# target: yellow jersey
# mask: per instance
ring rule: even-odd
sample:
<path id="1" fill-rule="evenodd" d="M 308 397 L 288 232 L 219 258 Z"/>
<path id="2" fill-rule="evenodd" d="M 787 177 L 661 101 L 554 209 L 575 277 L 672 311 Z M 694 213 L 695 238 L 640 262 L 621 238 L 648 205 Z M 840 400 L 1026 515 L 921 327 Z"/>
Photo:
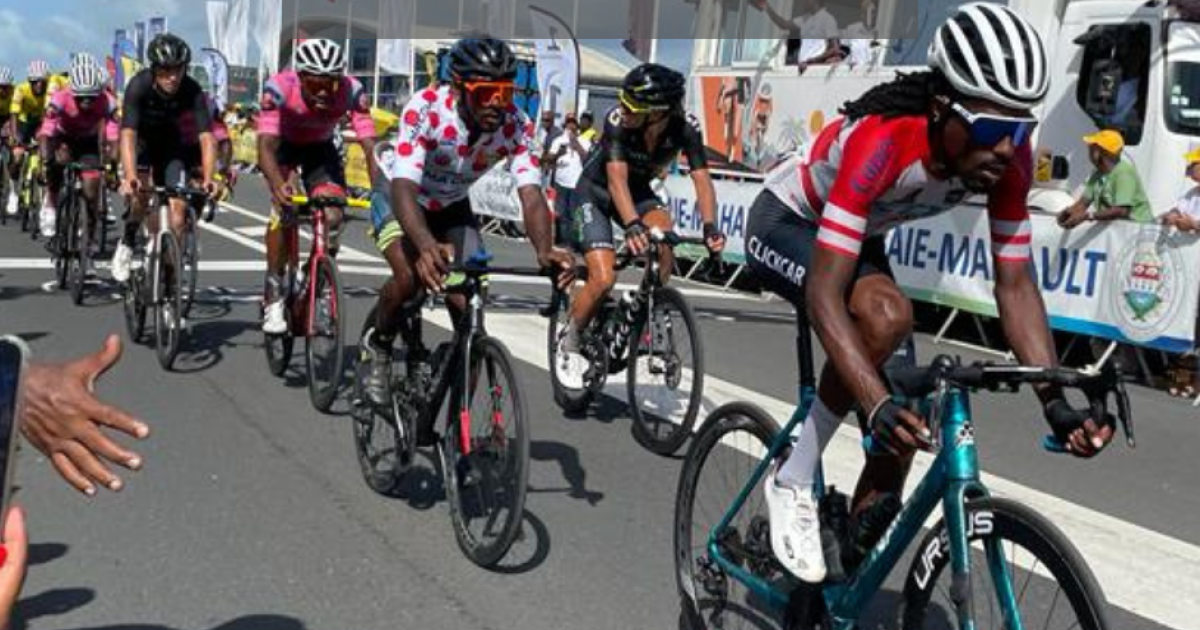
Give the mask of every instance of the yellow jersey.
<path id="1" fill-rule="evenodd" d="M 371 107 L 370 114 L 375 126 L 376 136 L 376 140 L 382 140 L 398 130 L 400 120 L 399 116 L 387 110 L 379 108 Z"/>
<path id="2" fill-rule="evenodd" d="M 11 103 L 8 108 L 9 112 L 17 117 L 19 122 L 26 123 L 32 120 L 39 120 L 43 117 L 52 95 L 60 89 L 66 89 L 69 85 L 69 79 L 60 75 L 53 75 L 48 81 L 47 89 L 41 97 L 34 95 L 29 80 L 19 84 L 14 92 Z"/>

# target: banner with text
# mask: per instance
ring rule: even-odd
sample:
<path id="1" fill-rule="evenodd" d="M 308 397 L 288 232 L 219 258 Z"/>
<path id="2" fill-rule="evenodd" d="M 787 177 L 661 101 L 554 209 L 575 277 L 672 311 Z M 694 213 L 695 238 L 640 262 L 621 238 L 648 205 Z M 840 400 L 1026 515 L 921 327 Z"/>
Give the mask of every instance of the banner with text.
<path id="1" fill-rule="evenodd" d="M 1157 226 L 1123 221 L 1092 223 L 1074 230 L 1062 230 L 1051 215 L 1034 214 L 1032 246 L 1036 281 L 1045 302 L 1054 329 L 1179 353 L 1193 348 L 1200 292 L 1200 239 Z M 945 305 L 989 317 L 997 314 L 992 292 L 994 273 L 986 214 L 982 207 L 964 207 L 938 216 L 898 227 L 887 235 L 887 250 L 898 284 L 913 299 Z"/>

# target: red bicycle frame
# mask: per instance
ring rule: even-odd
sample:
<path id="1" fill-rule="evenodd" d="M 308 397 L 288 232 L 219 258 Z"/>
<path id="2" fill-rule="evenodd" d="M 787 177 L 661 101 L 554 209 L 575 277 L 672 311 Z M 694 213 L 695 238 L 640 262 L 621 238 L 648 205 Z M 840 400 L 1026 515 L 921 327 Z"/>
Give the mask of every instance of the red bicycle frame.
<path id="1" fill-rule="evenodd" d="M 312 244 L 308 258 L 304 264 L 306 270 L 305 277 L 304 300 L 294 300 L 290 306 L 292 310 L 293 334 L 297 336 L 311 336 L 315 334 L 313 313 L 316 307 L 316 289 L 317 275 L 316 271 L 318 263 L 330 257 L 328 251 L 328 231 L 325 207 L 310 207 L 311 212 Z M 299 222 L 297 221 L 285 228 L 285 236 L 290 263 L 294 269 L 299 269 Z M 332 316 L 336 319 L 340 305 L 335 298 L 332 304 Z"/>

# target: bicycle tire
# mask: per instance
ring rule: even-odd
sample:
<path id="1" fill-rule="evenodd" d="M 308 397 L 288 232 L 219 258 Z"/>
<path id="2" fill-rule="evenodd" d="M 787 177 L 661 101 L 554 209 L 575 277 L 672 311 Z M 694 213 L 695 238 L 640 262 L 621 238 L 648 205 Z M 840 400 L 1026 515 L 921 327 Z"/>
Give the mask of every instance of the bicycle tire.
<path id="1" fill-rule="evenodd" d="M 672 455 L 680 449 L 691 435 L 702 401 L 704 378 L 704 353 L 698 325 L 693 311 L 683 295 L 674 287 L 660 287 L 653 298 L 654 311 L 639 319 L 630 337 L 630 357 L 627 372 L 627 392 L 632 421 L 632 432 L 636 441 L 645 448 L 659 455 Z M 665 358 L 642 352 L 644 339 L 657 333 L 652 322 L 659 312 L 676 312 L 687 331 L 687 345 L 692 357 L 692 366 L 688 369 L 680 360 L 677 345 L 669 344 L 674 351 Z M 654 404 L 658 410 L 677 408 L 679 402 L 673 400 L 663 401 L 664 396 L 651 396 L 644 386 L 639 391 L 639 380 L 644 384 L 652 375 L 655 358 L 663 362 L 665 373 L 662 384 L 656 388 L 664 394 L 678 392 L 690 368 L 691 381 L 686 404 L 681 417 L 665 417 L 643 407 Z M 650 349 L 656 347 L 651 340 Z M 646 336 L 647 326 L 651 332 Z"/>
<path id="2" fill-rule="evenodd" d="M 569 316 L 569 303 L 564 295 L 559 301 L 552 305 L 552 310 L 549 320 L 547 339 L 548 362 L 553 395 L 556 404 L 566 412 L 574 414 L 584 412 L 592 403 L 596 394 L 596 389 L 586 386 L 582 389 L 574 389 L 568 388 L 562 384 L 558 374 L 558 351 L 559 339 L 567 323 Z"/>
<path id="3" fill-rule="evenodd" d="M 442 446 L 442 468 L 451 518 L 459 547 L 472 562 L 483 568 L 492 568 L 505 556 L 520 532 L 523 520 L 529 468 L 529 430 L 523 399 L 509 352 L 497 339 L 479 335 L 471 345 L 469 392 L 456 391 L 448 410 L 448 426 Z M 492 421 L 473 423 L 472 428 L 491 427 L 487 435 L 470 437 L 472 452 L 465 458 L 459 459 L 461 427 L 456 407 L 463 401 L 473 410 L 474 396 L 485 373 L 489 403 L 493 404 L 496 393 L 508 392 L 510 402 L 507 414 L 492 408 L 485 414 L 470 413 L 472 417 Z M 498 490 L 495 511 L 482 506 L 482 514 L 476 514 L 477 501 L 489 488 Z M 469 487 L 461 487 L 465 480 L 461 478 L 460 466 L 477 471 L 479 479 Z M 498 416 L 501 420 L 502 439 L 496 432 Z M 471 530 L 479 522 L 484 526 L 479 534 Z M 500 377 L 508 384 L 506 388 L 497 384 Z M 513 435 L 509 436 L 505 427 L 511 428 Z M 495 530 L 495 536 L 487 536 L 490 530 Z M 500 443 L 503 453 L 496 448 Z M 461 391 L 461 384 L 454 388 Z"/>
<path id="4" fill-rule="evenodd" d="M 108 219 L 110 207 L 109 196 L 108 192 L 102 182 L 99 193 L 99 204 L 97 212 L 97 225 L 92 228 L 98 241 L 98 253 L 102 256 L 107 253 L 108 243 Z"/>
<path id="5" fill-rule="evenodd" d="M 86 273 L 89 257 L 86 245 L 85 215 L 78 206 L 83 202 L 77 196 L 71 195 L 73 209 L 70 212 L 70 222 L 64 235 L 60 228 L 60 238 L 66 239 L 66 252 L 70 290 L 73 303 L 77 306 L 81 305 L 85 294 L 86 282 Z"/>
<path id="6" fill-rule="evenodd" d="M 376 493 L 390 497 L 398 497 L 400 485 L 415 453 L 415 445 L 412 418 L 405 418 L 398 390 L 404 379 L 393 377 L 393 393 L 391 409 L 381 409 L 371 403 L 366 393 L 365 382 L 369 369 L 368 358 L 361 353 L 366 343 L 366 333 L 373 327 L 377 306 L 373 306 L 363 324 L 358 343 L 359 352 L 355 362 L 355 395 L 351 410 L 356 454 L 365 483 Z M 405 365 L 402 361 L 396 361 L 393 354 L 393 376 Z M 382 434 L 380 439 L 376 441 L 377 434 Z"/>
<path id="7" fill-rule="evenodd" d="M 165 370 L 171 370 L 180 348 L 182 335 L 181 256 L 178 241 L 172 232 L 164 232 L 160 237 L 159 247 L 151 277 L 158 285 L 158 300 L 155 306 L 155 339 L 156 353 L 161 367 Z"/>
<path id="8" fill-rule="evenodd" d="M 200 258 L 200 252 L 196 225 L 194 217 L 190 217 L 184 231 L 183 244 L 181 252 L 183 273 L 182 277 L 183 317 L 189 316 L 194 303 L 198 282 L 198 270 Z"/>
<path id="9" fill-rule="evenodd" d="M 738 495 L 769 448 L 780 428 L 768 413 L 751 403 L 735 402 L 720 406 L 708 416 L 685 456 L 676 495 L 673 544 L 676 580 L 684 615 L 692 630 L 782 627 L 785 613 L 753 597 L 749 591 L 731 599 L 728 590 L 742 584 L 708 560 L 707 538 Z M 771 553 L 766 507 L 760 481 L 747 503 L 733 520 L 731 534 L 741 541 L 753 540 L 765 549 L 754 565 L 761 577 L 785 580 L 785 573 Z M 715 469 L 716 455 L 729 460 L 738 473 L 714 472 L 710 477 L 728 482 L 730 487 L 711 490 L 700 482 L 710 479 L 703 471 Z M 703 492 L 703 499 L 705 521 L 698 524 L 697 498 Z M 759 510 L 749 509 L 757 498 Z"/>
<path id="10" fill-rule="evenodd" d="M 310 401 L 319 412 L 328 412 L 337 397 L 344 374 L 344 318 L 342 312 L 344 303 L 339 274 L 332 258 L 323 258 L 317 262 L 312 278 L 313 312 L 309 314 L 310 330 L 306 337 L 306 369 Z"/>
<path id="11" fill-rule="evenodd" d="M 145 322 L 147 309 L 143 285 L 145 281 L 143 269 L 133 269 L 128 281 L 122 284 L 122 299 L 127 331 L 129 335 L 131 343 L 140 343 L 145 333 Z"/>
<path id="12" fill-rule="evenodd" d="M 40 234 L 40 227 L 38 219 L 38 214 L 44 193 L 41 185 L 32 174 L 30 174 L 29 191 L 27 201 L 25 208 L 25 213 L 31 240 L 37 240 Z"/>
<path id="13" fill-rule="evenodd" d="M 280 334 L 272 334 L 264 333 L 264 348 L 270 373 L 276 377 L 282 376 L 290 364 L 294 348 L 295 339 L 292 327 L 292 294 L 291 286 L 295 279 L 295 271 L 289 263 L 286 273 L 287 282 L 283 290 L 286 294 L 284 313 L 288 325 L 285 332 Z M 263 305 L 265 309 L 265 297 Z"/>
<path id="14" fill-rule="evenodd" d="M 57 287 L 60 291 L 69 289 L 70 271 L 70 259 L 72 236 L 75 225 L 75 214 L 72 202 L 73 193 L 64 191 L 60 196 L 55 212 L 56 233 L 47 243 L 47 247 L 54 265 Z"/>
<path id="15" fill-rule="evenodd" d="M 10 150 L 6 147 L 0 147 L 0 225 L 7 225 L 8 221 L 8 210 L 9 188 L 11 184 L 9 174 L 9 166 L 11 158 Z"/>
<path id="16" fill-rule="evenodd" d="M 1013 543 L 1013 552 L 1019 543 L 1060 583 L 1069 604 L 1077 615 L 1075 627 L 1085 630 L 1106 630 L 1109 626 L 1106 609 L 1107 601 L 1097 581 L 1079 552 L 1053 523 L 1023 504 L 1000 498 L 978 498 L 967 502 L 966 506 L 973 540 L 994 536 Z M 933 593 L 938 592 L 937 583 L 950 559 L 943 537 L 945 525 L 943 518 L 922 540 L 906 579 L 900 614 L 904 630 L 923 630 L 927 628 L 957 627 L 952 607 L 945 619 L 931 619 L 929 606 Z M 1022 586 L 1014 571 L 1013 586 L 1020 600 L 1028 591 L 1037 565 L 1032 565 Z M 983 571 L 972 571 L 972 583 L 977 573 L 988 574 L 982 552 L 975 550 L 972 556 L 980 558 L 972 564 Z M 985 512 L 991 512 L 991 532 L 987 531 L 981 516 Z M 1054 615 L 1058 600 L 1057 596 L 1046 618 L 1047 624 Z M 990 591 L 985 587 L 975 589 L 973 584 L 970 592 L 976 595 Z M 947 622 L 947 626 L 931 625 L 940 620 Z M 1033 618 L 1043 618 L 1043 611 L 1037 611 Z M 1056 623 L 1053 627 L 1068 627 Z M 989 598 L 989 606 L 996 612 Z"/>

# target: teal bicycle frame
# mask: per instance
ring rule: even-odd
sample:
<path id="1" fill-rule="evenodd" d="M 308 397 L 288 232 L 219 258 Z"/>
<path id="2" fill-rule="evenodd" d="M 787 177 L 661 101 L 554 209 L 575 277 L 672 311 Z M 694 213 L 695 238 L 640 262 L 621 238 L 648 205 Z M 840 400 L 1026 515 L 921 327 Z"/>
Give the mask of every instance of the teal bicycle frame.
<path id="1" fill-rule="evenodd" d="M 823 594 L 833 630 L 850 630 L 864 606 L 876 593 L 903 553 L 921 532 L 922 526 L 941 501 L 948 537 L 952 574 L 951 598 L 954 602 L 960 630 L 974 630 L 975 625 L 970 613 L 971 597 L 969 536 L 977 524 L 967 522 L 966 500 L 989 495 L 980 478 L 967 391 L 957 388 L 946 388 L 933 394 L 928 419 L 932 431 L 940 435 L 940 446 L 933 465 L 874 548 L 845 582 L 824 585 Z M 776 609 L 785 609 L 789 603 L 789 593 L 731 561 L 722 554 L 718 534 L 724 531 L 740 511 L 771 464 L 789 443 L 793 430 L 803 422 L 816 395 L 810 353 L 803 354 L 809 347 L 806 322 L 802 321 L 797 343 L 801 365 L 800 404 L 787 424 L 775 438 L 769 450 L 720 522 L 709 535 L 706 547 L 710 556 L 726 574 L 745 584 L 755 595 Z M 1009 630 L 1022 630 L 1010 573 L 999 540 L 989 538 L 985 546 L 989 569 Z M 824 489 L 823 473 L 818 474 L 817 489 Z"/>

